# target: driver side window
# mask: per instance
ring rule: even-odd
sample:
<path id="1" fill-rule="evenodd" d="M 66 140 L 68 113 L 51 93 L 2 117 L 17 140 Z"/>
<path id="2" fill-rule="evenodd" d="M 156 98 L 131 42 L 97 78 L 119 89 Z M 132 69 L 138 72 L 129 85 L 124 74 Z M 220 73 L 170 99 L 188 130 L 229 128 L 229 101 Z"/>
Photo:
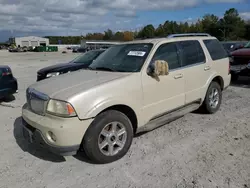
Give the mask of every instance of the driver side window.
<path id="1" fill-rule="evenodd" d="M 169 70 L 171 70 L 176 69 L 181 67 L 181 65 L 178 54 L 177 49 L 176 43 L 175 42 L 163 44 L 160 46 L 159 46 L 154 55 L 152 59 L 151 63 L 155 62 L 157 60 L 163 60 L 167 62 L 169 66 Z"/>

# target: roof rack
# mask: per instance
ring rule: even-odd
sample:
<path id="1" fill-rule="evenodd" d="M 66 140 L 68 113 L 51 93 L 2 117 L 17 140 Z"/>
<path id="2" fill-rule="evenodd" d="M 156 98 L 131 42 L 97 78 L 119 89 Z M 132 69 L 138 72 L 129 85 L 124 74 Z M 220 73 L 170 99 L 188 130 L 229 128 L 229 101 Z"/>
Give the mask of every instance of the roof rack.
<path id="1" fill-rule="evenodd" d="M 172 34 L 167 36 L 167 38 L 183 37 L 187 37 L 198 36 L 205 36 L 210 37 L 211 35 L 207 33 L 184 33 L 182 34 Z"/>

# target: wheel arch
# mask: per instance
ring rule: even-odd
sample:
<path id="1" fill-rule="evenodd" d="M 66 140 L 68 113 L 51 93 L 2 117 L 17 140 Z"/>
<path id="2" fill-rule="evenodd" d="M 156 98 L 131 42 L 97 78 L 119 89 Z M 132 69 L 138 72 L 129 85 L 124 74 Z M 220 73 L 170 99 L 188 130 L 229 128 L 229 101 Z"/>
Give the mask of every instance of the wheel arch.
<path id="1" fill-rule="evenodd" d="M 134 110 L 130 107 L 126 105 L 122 104 L 116 104 L 118 105 L 113 105 L 104 109 L 96 115 L 100 115 L 99 114 L 109 110 L 115 110 L 120 112 L 124 114 L 128 117 L 131 122 L 133 129 L 134 134 L 136 133 L 138 126 L 138 121 L 137 116 Z"/>
<path id="2" fill-rule="evenodd" d="M 203 102 L 204 100 L 209 87 L 212 82 L 217 82 L 220 86 L 222 91 L 223 89 L 224 91 L 224 81 L 222 77 L 216 74 L 213 75 L 208 79 L 206 84 L 204 88 L 202 96 L 203 96 L 202 101 Z"/>
<path id="3" fill-rule="evenodd" d="M 217 82 L 220 86 L 222 91 L 224 88 L 224 81 L 222 77 L 220 76 L 215 76 L 211 81 L 209 85 L 213 82 Z"/>
<path id="4" fill-rule="evenodd" d="M 138 126 L 139 122 L 139 118 L 137 113 L 135 112 L 137 111 L 135 107 L 132 107 L 132 103 L 131 105 L 129 104 L 119 103 L 121 102 L 108 101 L 110 102 L 105 102 L 97 106 L 91 110 L 86 114 L 84 119 L 89 118 L 94 118 L 100 114 L 106 111 L 111 110 L 115 110 L 120 112 L 124 114 L 128 117 L 132 124 L 134 133 L 136 133 Z"/>

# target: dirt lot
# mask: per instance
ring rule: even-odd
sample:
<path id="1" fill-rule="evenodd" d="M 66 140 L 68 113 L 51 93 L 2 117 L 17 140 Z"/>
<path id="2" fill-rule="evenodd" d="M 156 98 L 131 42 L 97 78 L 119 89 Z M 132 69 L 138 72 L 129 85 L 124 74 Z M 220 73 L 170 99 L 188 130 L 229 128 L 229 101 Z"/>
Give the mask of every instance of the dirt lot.
<path id="1" fill-rule="evenodd" d="M 76 55 L 71 53 L 64 54 L 58 53 L 11 53 L 0 51 L 1 64 L 7 64 L 11 67 L 19 83 L 19 93 L 15 95 L 16 100 L 6 103 L 0 103 L 0 110 L 1 127 L 0 136 L 0 188 L 55 188 L 108 187 L 126 188 L 130 187 L 169 188 L 250 188 L 250 90 L 250 79 L 245 78 L 224 92 L 222 105 L 220 111 L 214 115 L 189 114 L 182 118 L 146 134 L 136 137 L 128 154 L 119 161 L 105 165 L 99 165 L 91 164 L 86 158 L 78 156 L 62 158 L 29 144 L 23 140 L 20 125 L 21 106 L 25 103 L 25 88 L 36 81 L 36 72 L 39 68 L 72 59 Z"/>

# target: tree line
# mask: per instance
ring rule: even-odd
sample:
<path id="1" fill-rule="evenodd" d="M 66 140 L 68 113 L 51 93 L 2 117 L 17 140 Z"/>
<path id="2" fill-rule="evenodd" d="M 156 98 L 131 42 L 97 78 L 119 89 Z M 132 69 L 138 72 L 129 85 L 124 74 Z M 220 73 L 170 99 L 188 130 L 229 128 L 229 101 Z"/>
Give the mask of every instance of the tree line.
<path id="1" fill-rule="evenodd" d="M 220 41 L 237 40 L 250 40 L 250 20 L 243 20 L 240 16 L 236 8 L 232 8 L 224 12 L 224 17 L 220 18 L 213 14 L 208 14 L 204 15 L 201 19 L 199 19 L 194 23 L 183 22 L 179 23 L 175 21 L 166 21 L 162 24 L 155 28 L 152 24 L 149 24 L 137 31 L 132 32 L 128 31 L 120 32 L 122 31 L 114 32 L 110 29 L 109 29 L 103 33 L 89 33 L 84 36 L 47 36 L 50 40 L 50 44 L 56 44 L 60 41 L 61 44 L 80 44 L 81 39 L 92 40 L 99 40 L 122 41 L 130 41 L 136 39 L 141 39 L 157 37 L 165 37 L 170 34 L 187 33 L 193 33 L 197 32 L 202 33 L 208 33 L 213 36 L 217 37 Z"/>

